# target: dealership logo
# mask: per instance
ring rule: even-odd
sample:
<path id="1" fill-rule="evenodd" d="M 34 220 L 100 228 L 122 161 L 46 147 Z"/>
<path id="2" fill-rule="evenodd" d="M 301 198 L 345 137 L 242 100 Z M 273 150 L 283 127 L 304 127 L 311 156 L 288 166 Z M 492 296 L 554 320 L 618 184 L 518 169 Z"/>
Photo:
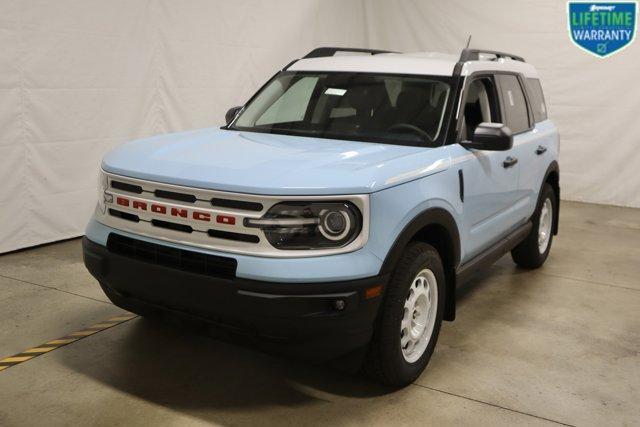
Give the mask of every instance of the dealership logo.
<path id="1" fill-rule="evenodd" d="M 571 40 L 580 48 L 598 57 L 606 57 L 615 53 L 630 45 L 635 37 L 637 14 L 637 2 L 629 2 L 597 3 L 585 2 L 568 2 L 568 26 Z"/>

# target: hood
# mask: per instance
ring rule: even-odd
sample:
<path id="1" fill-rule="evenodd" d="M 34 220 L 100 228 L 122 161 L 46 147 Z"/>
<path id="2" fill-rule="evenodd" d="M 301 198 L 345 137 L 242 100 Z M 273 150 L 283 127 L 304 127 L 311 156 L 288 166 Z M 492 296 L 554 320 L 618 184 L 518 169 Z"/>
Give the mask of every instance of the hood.
<path id="1" fill-rule="evenodd" d="M 107 172 L 135 178 L 178 185 L 234 192 L 276 195 L 360 194 L 369 193 L 444 169 L 446 165 L 441 159 L 443 151 L 439 149 L 283 135 L 233 131 L 212 128 L 164 135 L 132 141 L 116 148 L 104 157 L 101 167 Z"/>

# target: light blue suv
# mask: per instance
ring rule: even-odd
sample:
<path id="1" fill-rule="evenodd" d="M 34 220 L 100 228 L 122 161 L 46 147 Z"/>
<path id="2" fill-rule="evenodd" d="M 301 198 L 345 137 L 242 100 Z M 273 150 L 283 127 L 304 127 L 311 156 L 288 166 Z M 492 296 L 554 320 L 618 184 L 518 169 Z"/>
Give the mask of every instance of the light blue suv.
<path id="1" fill-rule="evenodd" d="M 365 49 L 319 48 L 281 70 L 243 106 L 230 109 L 226 126 L 152 137 L 124 144 L 103 157 L 98 204 L 83 241 L 85 264 L 114 304 L 145 316 L 167 314 L 199 320 L 229 339 L 313 360 L 357 360 L 366 372 L 385 384 L 404 385 L 417 379 L 434 351 L 442 320 L 454 320 L 456 286 L 509 251 L 519 267 L 538 268 L 546 261 L 558 223 L 559 201 L 558 132 L 548 117 L 537 72 L 520 57 L 500 52 L 465 49 L 460 57 L 434 53 L 403 54 Z"/>

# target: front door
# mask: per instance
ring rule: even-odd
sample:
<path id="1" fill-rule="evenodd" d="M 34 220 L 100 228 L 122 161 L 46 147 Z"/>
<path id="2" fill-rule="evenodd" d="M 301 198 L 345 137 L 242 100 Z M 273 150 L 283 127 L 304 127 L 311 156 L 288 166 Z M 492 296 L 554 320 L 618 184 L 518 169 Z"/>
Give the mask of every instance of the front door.
<path id="1" fill-rule="evenodd" d="M 512 149 L 505 151 L 493 151 L 466 149 L 458 144 L 453 144 L 452 151 L 453 166 L 462 171 L 463 193 L 464 242 L 462 262 L 465 262 L 503 237 L 519 223 L 518 207 L 518 189 L 519 165 Z M 483 122 L 502 123 L 506 114 L 502 114 L 499 87 L 493 75 L 471 77 L 467 84 L 459 117 L 461 124 L 459 135 L 460 140 L 470 140 L 477 125 Z"/>

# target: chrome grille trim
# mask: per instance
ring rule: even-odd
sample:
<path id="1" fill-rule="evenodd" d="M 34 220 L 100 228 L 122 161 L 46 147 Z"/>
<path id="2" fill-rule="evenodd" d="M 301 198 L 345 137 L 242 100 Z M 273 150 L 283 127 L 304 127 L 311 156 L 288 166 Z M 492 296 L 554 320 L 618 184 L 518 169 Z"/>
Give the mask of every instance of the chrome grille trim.
<path id="1" fill-rule="evenodd" d="M 102 171 L 109 181 L 103 197 L 112 200 L 103 202 L 104 209 L 96 209 L 96 219 L 103 224 L 113 228 L 156 239 L 223 252 L 267 257 L 290 258 L 323 256 L 351 252 L 361 248 L 367 243 L 369 232 L 369 195 L 295 196 L 273 196 L 236 193 L 181 186 L 137 179 L 109 173 Z M 336 200 L 353 202 L 360 210 L 363 218 L 362 232 L 355 240 L 342 248 L 311 250 L 282 250 L 274 248 L 268 241 L 261 229 L 245 225 L 248 219 L 259 219 L 274 205 L 282 201 L 325 201 Z M 211 199 L 218 199 L 245 202 L 249 205 L 263 207 L 258 211 L 211 205 Z M 245 241 L 219 238 L 210 236 L 209 229 L 230 233 L 235 233 L 257 237 L 257 242 L 250 238 Z M 196 199 L 193 203 L 156 197 L 155 191 L 193 195 Z M 153 219 L 189 226 L 194 230 L 190 233 L 151 225 Z M 113 180 L 142 188 L 142 193 L 138 194 L 110 187 Z M 176 209 L 188 217 L 172 216 L 151 212 L 148 207 L 152 204 L 167 210 Z M 139 217 L 139 222 L 135 222 L 108 214 L 109 208 Z M 229 216 L 235 218 L 235 225 L 219 223 L 214 220 L 218 215 Z M 212 221 L 196 220 L 192 218 L 195 211 L 209 215 Z M 126 198 L 130 202 L 129 207 L 117 204 L 118 196 Z M 133 202 L 147 205 L 147 211 L 132 207 Z"/>

